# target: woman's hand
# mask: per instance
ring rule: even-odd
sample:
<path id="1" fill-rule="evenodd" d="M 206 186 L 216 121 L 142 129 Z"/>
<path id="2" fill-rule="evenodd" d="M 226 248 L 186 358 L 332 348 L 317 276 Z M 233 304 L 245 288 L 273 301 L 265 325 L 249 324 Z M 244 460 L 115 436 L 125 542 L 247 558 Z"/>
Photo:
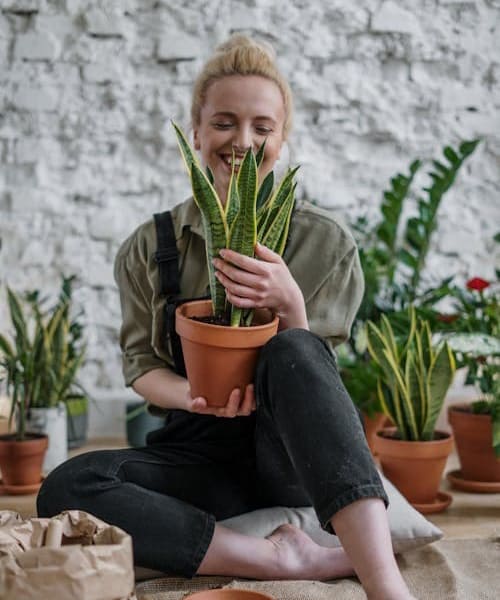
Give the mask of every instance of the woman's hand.
<path id="1" fill-rule="evenodd" d="M 235 388 L 231 393 L 226 406 L 222 407 L 208 407 L 206 399 L 202 397 L 192 398 L 189 392 L 187 394 L 187 400 L 188 406 L 186 410 L 195 413 L 212 415 L 222 417 L 232 418 L 236 416 L 249 416 L 256 408 L 254 389 L 254 385 L 251 384 L 246 387 L 244 397 L 241 397 L 241 393 L 239 388 Z"/>
<path id="2" fill-rule="evenodd" d="M 233 305 L 243 308 L 267 308 L 273 310 L 280 318 L 280 330 L 295 327 L 309 329 L 303 296 L 300 289 L 280 255 L 257 242 L 255 252 L 257 258 L 248 257 L 228 249 L 220 250 L 221 258 L 214 258 L 213 263 L 216 268 L 216 276 L 225 288 L 227 298 Z"/>

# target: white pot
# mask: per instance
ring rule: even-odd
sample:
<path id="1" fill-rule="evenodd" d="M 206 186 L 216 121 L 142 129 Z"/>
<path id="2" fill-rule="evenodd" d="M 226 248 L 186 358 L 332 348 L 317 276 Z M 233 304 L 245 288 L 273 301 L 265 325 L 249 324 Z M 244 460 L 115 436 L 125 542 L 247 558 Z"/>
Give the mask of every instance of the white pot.
<path id="1" fill-rule="evenodd" d="M 42 433 L 47 434 L 49 443 L 42 468 L 45 475 L 68 458 L 67 445 L 67 424 L 66 407 L 64 403 L 60 403 L 57 407 L 45 408 L 32 408 L 30 412 L 30 417 L 27 422 L 27 430 L 38 433 Z"/>

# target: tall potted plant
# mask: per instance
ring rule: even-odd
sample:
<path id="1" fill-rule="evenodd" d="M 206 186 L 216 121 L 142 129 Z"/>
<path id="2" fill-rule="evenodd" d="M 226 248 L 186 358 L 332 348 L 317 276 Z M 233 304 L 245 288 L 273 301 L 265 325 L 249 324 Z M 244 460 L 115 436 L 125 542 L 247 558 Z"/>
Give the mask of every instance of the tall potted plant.
<path id="1" fill-rule="evenodd" d="M 213 185 L 213 177 L 209 169 L 203 170 L 179 126 L 174 125 L 181 153 L 190 176 L 194 200 L 201 213 L 205 240 L 211 300 L 184 303 L 176 311 L 176 329 L 180 336 L 192 395 L 205 397 L 210 406 L 225 406 L 233 388 L 242 389 L 252 381 L 259 349 L 277 332 L 278 318 L 264 310 L 243 310 L 228 303 L 223 285 L 217 280 L 212 262 L 222 248 L 229 248 L 252 258 L 257 240 L 282 256 L 286 243 L 294 202 L 295 183 L 294 176 L 298 168 L 290 169 L 274 190 L 274 172 L 269 173 L 262 182 L 258 182 L 258 168 L 264 156 L 265 142 L 256 155 L 249 149 L 246 153 L 236 175 L 234 154 L 226 204 L 222 204 Z"/>
<path id="2" fill-rule="evenodd" d="M 379 365 L 382 374 L 378 382 L 378 396 L 382 408 L 395 424 L 395 428 L 384 429 L 378 432 L 375 444 L 384 473 L 420 512 L 436 512 L 446 507 L 451 500 L 450 496 L 437 492 L 446 461 L 453 448 L 453 438 L 451 434 L 435 430 L 435 424 L 443 405 L 446 393 L 452 382 L 455 369 L 455 360 L 448 343 L 433 344 L 430 327 L 427 322 L 417 318 L 415 308 L 410 306 L 409 313 L 410 328 L 405 335 L 397 337 L 389 320 L 383 314 L 380 327 L 369 321 L 367 325 L 368 349 L 374 361 Z"/>

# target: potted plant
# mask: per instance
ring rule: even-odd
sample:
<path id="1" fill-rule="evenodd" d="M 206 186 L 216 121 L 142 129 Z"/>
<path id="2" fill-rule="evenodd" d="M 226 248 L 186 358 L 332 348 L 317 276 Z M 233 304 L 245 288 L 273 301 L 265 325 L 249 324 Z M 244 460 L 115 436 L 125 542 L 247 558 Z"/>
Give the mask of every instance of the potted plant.
<path id="1" fill-rule="evenodd" d="M 475 385 L 478 390 L 478 399 L 472 402 L 453 404 L 448 407 L 448 419 L 453 431 L 461 468 L 446 475 L 453 486 L 466 491 L 487 492 L 500 492 L 500 314 L 498 281 L 494 284 L 476 276 L 468 281 L 465 288 L 454 288 L 453 293 L 455 301 L 451 320 L 454 332 L 445 336 L 453 350 L 457 353 L 458 365 L 466 368 L 466 384 Z"/>
<path id="2" fill-rule="evenodd" d="M 293 178 L 298 168 L 289 169 L 278 186 L 274 189 L 274 175 L 271 171 L 259 185 L 258 168 L 263 158 L 265 142 L 255 156 L 251 148 L 246 153 L 236 175 L 234 165 L 234 157 L 226 204 L 222 204 L 213 185 L 213 177 L 209 169 L 203 170 L 180 128 L 173 123 L 184 161 L 190 176 L 194 200 L 201 212 L 205 239 L 211 300 L 188 302 L 178 307 L 176 314 L 176 329 L 180 336 L 192 396 L 204 396 L 210 406 L 224 406 L 235 387 L 242 389 L 253 380 L 255 366 L 259 350 L 278 330 L 278 318 L 266 310 L 243 310 L 227 302 L 224 286 L 216 278 L 212 259 L 218 256 L 221 249 L 228 248 L 253 258 L 257 240 L 282 256 L 285 247 L 294 203 L 295 182 Z"/>
<path id="3" fill-rule="evenodd" d="M 48 445 L 48 435 L 26 431 L 27 417 L 32 397 L 36 392 L 33 388 L 33 373 L 37 365 L 36 356 L 40 354 L 43 341 L 40 337 L 36 341 L 28 339 L 28 327 L 19 299 L 11 290 L 7 290 L 10 315 L 15 332 L 15 341 L 12 345 L 5 336 L 0 334 L 0 378 L 6 381 L 6 389 L 12 400 L 9 421 L 9 429 L 14 417 L 16 421 L 16 433 L 0 434 L 0 469 L 2 473 L 2 486 L 4 491 L 11 494 L 28 494 L 36 492 L 41 483 L 43 461 Z"/>
<path id="4" fill-rule="evenodd" d="M 382 314 L 380 327 L 369 321 L 367 325 L 368 349 L 374 361 L 379 365 L 382 374 L 377 385 L 379 400 L 384 411 L 395 424 L 395 428 L 386 428 L 378 432 L 375 445 L 384 474 L 393 482 L 412 505 L 422 512 L 436 512 L 446 507 L 452 499 L 449 495 L 437 492 L 446 461 L 453 448 L 453 438 L 451 434 L 435 430 L 435 424 L 443 405 L 446 393 L 452 382 L 455 369 L 454 356 L 447 342 L 433 344 L 429 323 L 418 318 L 414 307 L 409 307 L 409 329 L 404 336 L 396 336 L 388 318 Z"/>
<path id="5" fill-rule="evenodd" d="M 407 207 L 412 201 L 413 180 L 423 165 L 420 160 L 413 161 L 409 166 L 407 174 L 397 173 L 390 180 L 389 186 L 384 190 L 378 219 L 362 217 L 351 225 L 358 244 L 361 263 L 365 279 L 365 294 L 352 329 L 353 333 L 349 341 L 338 349 L 338 359 L 341 375 L 353 401 L 363 413 L 368 442 L 372 445 L 373 433 L 384 424 L 377 392 L 378 369 L 368 352 L 365 327 L 368 320 L 377 322 L 382 314 L 392 314 L 391 320 L 394 325 L 394 313 L 400 313 L 399 327 L 403 333 L 408 325 L 407 308 L 412 303 L 420 315 L 431 322 L 432 328 L 437 314 L 433 307 L 448 291 L 449 278 L 436 287 L 422 287 L 422 274 L 431 244 L 432 237 L 437 227 L 439 208 L 446 193 L 454 183 L 461 168 L 477 147 L 479 140 L 461 142 L 458 147 L 445 146 L 442 151 L 443 157 L 433 161 L 429 171 L 430 183 L 417 192 L 417 211 L 408 211 Z"/>
<path id="6" fill-rule="evenodd" d="M 84 348 L 80 347 L 76 350 L 71 341 L 69 310 L 69 300 L 64 293 L 65 280 L 63 278 L 63 288 L 57 304 L 49 310 L 44 309 L 45 300 L 40 298 L 38 291 L 28 292 L 25 298 L 31 319 L 27 318 L 23 312 L 21 301 L 11 289 L 7 290 L 12 321 L 14 325 L 15 335 L 14 344 L 9 343 L 6 337 L 2 337 L 1 344 L 2 361 L 6 370 L 8 387 L 18 384 L 17 391 L 23 402 L 13 402 L 13 410 L 17 408 L 18 420 L 22 420 L 22 431 L 27 425 L 31 432 L 48 434 L 49 442 L 42 469 L 47 472 L 67 458 L 67 419 L 64 401 L 74 388 L 76 374 L 83 360 Z"/>

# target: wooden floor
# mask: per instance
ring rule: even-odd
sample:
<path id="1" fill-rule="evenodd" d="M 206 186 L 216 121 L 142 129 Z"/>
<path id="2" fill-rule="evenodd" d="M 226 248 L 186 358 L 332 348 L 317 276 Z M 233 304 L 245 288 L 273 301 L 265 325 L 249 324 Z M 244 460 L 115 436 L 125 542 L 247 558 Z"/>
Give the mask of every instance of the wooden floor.
<path id="1" fill-rule="evenodd" d="M 452 489 L 444 477 L 441 489 L 452 494 L 453 498 L 452 504 L 443 512 L 435 515 L 427 515 L 427 518 L 443 530 L 446 538 L 466 538 L 500 536 L 500 493 L 492 494 L 486 494 L 468 493 Z M 24 496 L 16 496 L 0 495 L 0 510 L 13 510 L 19 512 L 23 517 L 36 516 L 35 502 L 36 494 Z M 93 440 L 84 447 L 70 452 L 71 456 L 84 452 L 99 449 L 125 447 L 127 442 L 114 438 Z M 453 453 L 449 458 L 445 472 L 458 468 L 457 456 Z"/>

